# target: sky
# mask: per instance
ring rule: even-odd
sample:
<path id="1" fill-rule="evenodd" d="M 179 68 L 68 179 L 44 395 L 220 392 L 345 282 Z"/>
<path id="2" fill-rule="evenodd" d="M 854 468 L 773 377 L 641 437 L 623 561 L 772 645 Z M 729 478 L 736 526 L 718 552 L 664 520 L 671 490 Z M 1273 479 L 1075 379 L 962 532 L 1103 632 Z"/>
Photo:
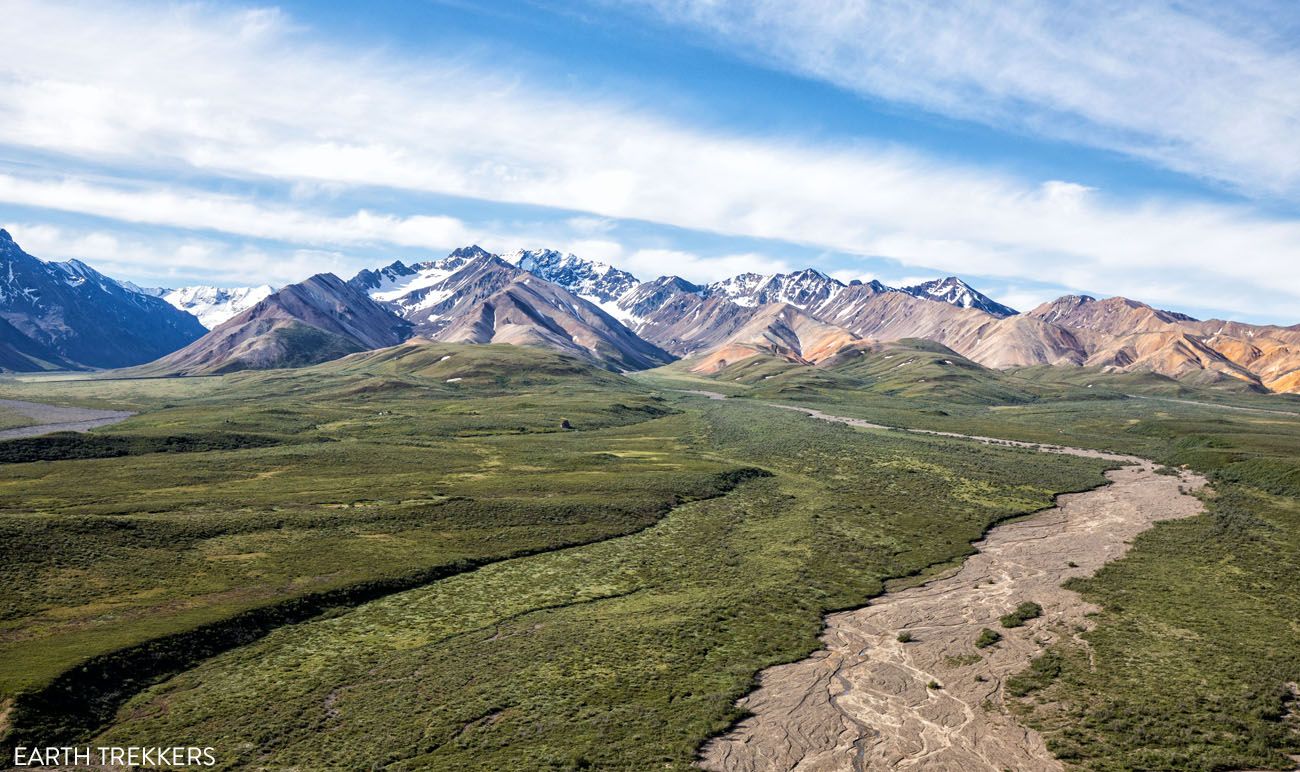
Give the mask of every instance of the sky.
<path id="1" fill-rule="evenodd" d="M 1192 315 L 1291 325 L 1300 317 L 1300 5 L 1267 0 L 1154 2 L 823 0 L 446 0 L 257 4 L 0 0 L 0 222 L 29 253 L 48 260 L 78 258 L 112 276 L 146 286 L 287 284 L 327 270 L 346 277 L 365 267 L 432 259 L 471 242 L 497 252 L 545 246 L 612 263 L 645 279 L 672 273 L 695 281 L 813 267 L 842 279 L 874 278 L 898 286 L 955 273 L 999 301 L 1024 310 L 1063 294 L 1124 295 Z"/>

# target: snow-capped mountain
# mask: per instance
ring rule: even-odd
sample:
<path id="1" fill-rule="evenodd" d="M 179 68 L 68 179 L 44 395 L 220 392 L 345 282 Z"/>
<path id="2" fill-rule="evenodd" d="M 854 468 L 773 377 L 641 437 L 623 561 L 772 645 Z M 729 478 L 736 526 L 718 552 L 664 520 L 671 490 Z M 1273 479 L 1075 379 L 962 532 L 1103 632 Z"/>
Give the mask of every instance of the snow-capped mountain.
<path id="1" fill-rule="evenodd" d="M 708 294 L 724 297 L 739 305 L 746 307 L 755 307 L 772 303 L 786 303 L 805 310 L 828 302 L 846 288 L 845 284 L 814 269 L 805 269 L 794 273 L 765 275 L 746 273 L 708 285 Z"/>
<path id="2" fill-rule="evenodd" d="M 6 231 L 0 229 L 0 368 L 21 371 L 61 368 L 114 367 L 143 363 L 182 347 L 205 333 L 197 318 L 175 308 L 160 299 L 140 292 L 132 285 L 109 278 L 77 260 L 45 262 L 24 252 Z"/>
<path id="3" fill-rule="evenodd" d="M 964 308 L 974 308 L 1001 318 L 1018 314 L 1016 310 L 995 301 L 976 290 L 957 277 L 950 276 L 945 278 L 928 281 L 917 285 L 900 288 L 904 292 L 917 297 L 940 301 Z"/>
<path id="4" fill-rule="evenodd" d="M 474 245 L 454 251 L 445 259 L 409 266 L 397 263 L 375 271 L 362 271 L 349 282 L 411 324 L 415 335 L 441 341 L 530 345 L 555 349 L 619 370 L 642 369 L 671 361 L 671 356 L 633 333 L 601 305 L 615 306 L 612 300 L 600 305 L 553 281 L 541 278 L 534 272 L 554 270 L 556 276 L 592 292 L 612 291 L 615 282 L 635 285 L 636 279 L 622 271 L 553 252 L 518 252 L 511 263 Z"/>
<path id="5" fill-rule="evenodd" d="M 534 275 L 558 285 L 575 294 L 599 306 L 607 312 L 621 319 L 621 310 L 615 302 L 641 283 L 636 277 L 629 273 L 602 262 L 582 259 L 572 254 L 565 254 L 549 249 L 525 250 L 521 249 L 504 257 L 506 261 Z"/>
<path id="6" fill-rule="evenodd" d="M 136 291 L 157 296 L 179 310 L 188 312 L 196 316 L 204 327 L 210 330 L 254 305 L 274 293 L 276 289 L 268 285 L 228 288 L 200 285 L 189 286 L 172 289 L 139 289 L 127 282 L 124 286 L 128 285 Z"/>
<path id="7" fill-rule="evenodd" d="M 441 282 L 462 268 L 473 259 L 491 255 L 485 250 L 476 245 L 457 249 L 444 258 L 407 265 L 398 261 L 379 269 L 361 271 L 348 282 L 380 302 L 397 302 L 406 308 L 422 301 L 426 293 L 419 292 Z"/>

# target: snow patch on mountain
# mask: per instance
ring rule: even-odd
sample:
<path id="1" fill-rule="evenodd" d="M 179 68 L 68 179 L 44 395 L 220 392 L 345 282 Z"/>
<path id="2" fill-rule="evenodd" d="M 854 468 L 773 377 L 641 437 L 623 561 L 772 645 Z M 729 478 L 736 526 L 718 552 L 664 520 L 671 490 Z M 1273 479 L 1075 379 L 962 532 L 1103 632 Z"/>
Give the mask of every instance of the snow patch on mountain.
<path id="1" fill-rule="evenodd" d="M 200 323 L 210 330 L 250 308 L 276 291 L 271 285 L 227 288 L 202 285 L 194 285 L 178 288 L 161 290 L 159 297 L 177 309 L 189 312 L 199 319 Z"/>
<path id="2" fill-rule="evenodd" d="M 409 266 L 397 261 L 380 269 L 362 271 L 349 282 L 369 294 L 371 298 L 381 302 L 392 302 L 403 308 L 413 307 L 427 299 L 427 294 L 408 302 L 401 301 L 406 296 L 438 284 L 458 271 L 473 259 L 487 253 L 476 247 L 455 250 L 445 258 L 413 264 Z"/>

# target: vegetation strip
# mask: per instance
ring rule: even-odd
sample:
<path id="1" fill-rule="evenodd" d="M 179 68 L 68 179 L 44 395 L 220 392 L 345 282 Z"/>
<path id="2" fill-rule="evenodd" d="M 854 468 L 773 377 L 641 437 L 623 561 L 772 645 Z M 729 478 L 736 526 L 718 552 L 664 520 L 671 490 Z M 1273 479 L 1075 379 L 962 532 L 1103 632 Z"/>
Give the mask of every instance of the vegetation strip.
<path id="1" fill-rule="evenodd" d="M 372 580 L 341 588 L 306 595 L 242 612 L 229 618 L 90 658 L 37 690 L 16 695 L 9 716 L 9 733 L 0 743 L 0 754 L 9 758 L 15 746 L 70 744 L 87 736 L 110 721 L 117 709 L 135 694 L 153 684 L 219 654 L 260 639 L 276 629 L 309 620 L 333 609 L 348 608 L 497 563 L 596 543 L 629 535 L 625 532 L 592 541 L 564 544 L 542 549 L 524 550 L 502 558 L 465 560 L 400 577 Z M 746 468 L 718 475 L 716 496 L 723 496 L 744 481 L 770 475 L 762 469 Z"/>

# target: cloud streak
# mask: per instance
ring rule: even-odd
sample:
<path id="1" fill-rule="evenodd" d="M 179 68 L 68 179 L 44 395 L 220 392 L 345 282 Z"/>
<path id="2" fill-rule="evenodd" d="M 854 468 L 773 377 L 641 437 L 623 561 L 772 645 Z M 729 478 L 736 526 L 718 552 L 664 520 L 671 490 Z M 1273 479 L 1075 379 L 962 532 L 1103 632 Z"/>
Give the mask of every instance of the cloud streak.
<path id="1" fill-rule="evenodd" d="M 367 243 L 380 243 L 423 248 L 441 248 L 465 243 L 477 235 L 460 220 L 452 217 L 420 215 L 404 217 L 362 209 L 344 217 L 324 215 L 281 204 L 264 204 L 245 197 L 161 186 L 144 189 L 105 185 L 74 178 L 38 179 L 0 173 L 0 202 L 85 214 L 132 223 L 215 231 L 242 236 L 314 245 L 342 246 Z"/>
<path id="2" fill-rule="evenodd" d="M 1300 222 L 1264 216 L 1249 207 L 1167 200 L 1121 201 L 1065 181 L 1028 180 L 865 143 L 832 146 L 794 139 L 741 136 L 686 125 L 610 99 L 552 91 L 461 60 L 414 60 L 390 54 L 324 46 L 275 11 L 224 11 L 201 7 L 72 6 L 19 1 L 7 16 L 7 44 L 0 52 L 0 143 L 72 156 L 132 174 L 216 175 L 310 186 L 377 187 L 558 208 L 591 214 L 895 259 L 906 265 L 1010 279 L 1032 277 L 1174 305 L 1234 308 L 1285 318 L 1300 302 Z M 310 199 L 267 203 L 174 187 L 142 190 L 72 178 L 39 180 L 13 174 L 0 178 L 0 200 L 138 222 L 220 231 L 333 248 L 372 241 L 423 247 L 476 236 L 460 220 L 440 215 L 401 217 L 363 209 L 343 218 L 314 211 Z"/>
<path id="3" fill-rule="evenodd" d="M 709 0 L 632 0 L 669 23 L 696 31 L 717 45 L 749 60 L 828 82 L 865 95 L 918 106 L 941 114 L 1128 153 L 1185 173 L 1216 179 L 1249 193 L 1295 195 L 1300 189 L 1300 92 L 1300 58 L 1293 41 L 1272 34 L 1266 19 L 1235 14 L 1230 3 L 1096 0 L 1043 3 L 1030 0 L 927 2 L 904 0 L 737 0 L 723 4 Z M 1264 7 L 1286 14 L 1286 6 L 1265 1 Z"/>

